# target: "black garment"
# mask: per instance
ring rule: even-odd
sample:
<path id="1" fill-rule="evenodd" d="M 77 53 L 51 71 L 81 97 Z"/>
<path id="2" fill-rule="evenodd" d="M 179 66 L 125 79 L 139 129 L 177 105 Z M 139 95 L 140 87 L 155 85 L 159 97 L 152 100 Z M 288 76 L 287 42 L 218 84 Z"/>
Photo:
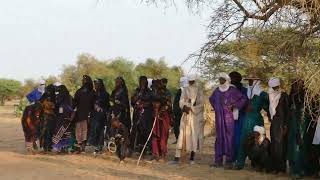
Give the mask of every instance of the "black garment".
<path id="1" fill-rule="evenodd" d="M 129 135 L 128 130 L 125 126 L 121 124 L 120 127 L 115 129 L 116 128 L 111 129 L 111 137 L 113 137 L 117 148 L 116 151 L 116 153 L 120 160 L 122 161 L 126 158 L 128 145 L 129 145 Z"/>
<path id="2" fill-rule="evenodd" d="M 180 131 L 180 123 L 182 115 L 182 111 L 179 104 L 182 92 L 181 88 L 178 90 L 173 103 L 174 120 L 174 130 L 175 138 L 178 139 Z"/>
<path id="3" fill-rule="evenodd" d="M 288 121 L 290 113 L 289 100 L 288 96 L 287 94 L 283 92 L 280 97 L 278 105 L 276 108 L 276 113 L 271 121 L 270 133 L 271 137 L 271 145 L 270 149 L 271 157 L 273 165 L 273 170 L 277 172 L 285 172 L 286 170 L 287 147 L 288 138 L 287 134 L 288 126 Z"/>
<path id="4" fill-rule="evenodd" d="M 128 92 L 126 88 L 119 88 L 121 89 L 116 89 L 112 91 L 112 93 L 110 97 L 110 100 L 113 104 L 111 108 L 111 112 L 110 115 L 113 114 L 117 117 L 118 117 L 121 123 L 125 125 L 129 132 L 131 128 L 130 108 L 130 107 L 128 95 Z"/>
<path id="5" fill-rule="evenodd" d="M 143 90 L 139 88 L 137 88 L 134 93 L 131 99 L 131 104 L 134 109 L 133 116 L 133 125 L 132 130 L 130 136 L 130 149 L 133 150 L 137 150 L 139 153 L 142 149 L 142 148 L 146 142 L 149 135 L 151 131 L 153 123 L 153 115 L 152 98 L 152 94 L 151 89 L 147 88 Z M 151 146 L 148 146 L 148 149 L 151 150 Z"/>
<path id="6" fill-rule="evenodd" d="M 255 143 L 249 151 L 248 154 L 249 159 L 251 160 L 251 164 L 253 168 L 261 169 L 261 170 L 265 169 L 268 173 L 271 169 L 271 165 L 270 152 L 270 143 L 269 139 L 265 138 L 263 142 L 260 145 Z"/>
<path id="7" fill-rule="evenodd" d="M 85 87 L 81 87 L 75 94 L 74 101 L 73 105 L 75 109 L 76 107 L 76 114 L 75 121 L 77 122 L 81 121 L 88 120 L 88 118 L 93 109 L 95 100 L 95 95 L 93 90 L 89 90 L 89 89 Z"/>

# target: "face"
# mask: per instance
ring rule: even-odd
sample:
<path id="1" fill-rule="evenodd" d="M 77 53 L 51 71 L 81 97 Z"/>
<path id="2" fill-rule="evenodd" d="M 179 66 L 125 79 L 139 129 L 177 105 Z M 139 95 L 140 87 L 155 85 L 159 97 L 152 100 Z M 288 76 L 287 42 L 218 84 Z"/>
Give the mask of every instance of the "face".
<path id="1" fill-rule="evenodd" d="M 96 82 L 94 84 L 95 91 L 96 90 L 100 89 L 100 83 Z"/>
<path id="2" fill-rule="evenodd" d="M 254 80 L 251 79 L 247 82 L 249 82 L 249 86 L 253 86 Z"/>
<path id="3" fill-rule="evenodd" d="M 280 88 L 280 86 L 278 86 L 271 88 L 275 91 L 278 91 Z"/>
<path id="4" fill-rule="evenodd" d="M 221 77 L 219 79 L 219 83 L 222 85 L 226 83 L 226 79 Z"/>
<path id="5" fill-rule="evenodd" d="M 195 81 L 189 81 L 189 85 L 192 86 L 194 83 L 195 85 Z"/>
<path id="6" fill-rule="evenodd" d="M 120 79 L 116 79 L 115 82 L 116 87 L 119 88 L 122 86 L 122 83 Z"/>
<path id="7" fill-rule="evenodd" d="M 145 88 L 146 87 L 148 83 L 146 79 L 142 79 L 141 81 L 140 79 L 139 85 L 140 83 L 140 88 Z"/>

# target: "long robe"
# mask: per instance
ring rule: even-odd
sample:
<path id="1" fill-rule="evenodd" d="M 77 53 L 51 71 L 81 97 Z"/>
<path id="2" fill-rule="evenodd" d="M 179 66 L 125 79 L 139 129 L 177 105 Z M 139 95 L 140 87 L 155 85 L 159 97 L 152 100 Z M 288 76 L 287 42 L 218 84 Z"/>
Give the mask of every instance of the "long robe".
<path id="1" fill-rule="evenodd" d="M 116 116 L 119 116 L 119 119 L 123 125 L 124 124 L 130 132 L 131 126 L 130 107 L 128 93 L 127 89 L 123 87 L 121 87 L 121 88 L 113 90 L 111 94 L 110 99 L 112 103 L 111 112 L 112 113 Z"/>
<path id="2" fill-rule="evenodd" d="M 239 109 L 239 115 L 238 120 L 235 121 L 235 154 L 236 156 L 239 152 L 241 144 L 241 137 L 243 126 L 245 119 L 245 107 L 241 109 Z M 242 94 L 246 96 L 247 94 L 247 88 L 244 87 L 240 87 L 242 88 L 237 90 L 240 90 Z"/>
<path id="3" fill-rule="evenodd" d="M 142 147 L 144 146 L 151 131 L 153 123 L 153 117 L 152 111 L 153 113 L 152 100 L 152 91 L 148 88 L 143 91 L 138 88 L 137 88 L 133 95 L 131 99 L 131 103 L 134 109 L 133 116 L 133 125 L 132 130 L 130 136 L 130 146 L 131 150 L 137 150 L 140 152 Z M 150 149 L 150 146 L 147 147 Z"/>
<path id="4" fill-rule="evenodd" d="M 223 160 L 223 155 L 226 155 L 226 159 L 227 163 L 231 163 L 235 160 L 234 149 L 235 142 L 234 131 L 235 124 L 233 114 L 233 108 L 241 109 L 245 106 L 247 101 L 247 97 L 242 94 L 239 90 L 234 87 L 230 86 L 227 91 L 223 92 L 218 88 L 214 91 L 209 100 L 215 112 L 216 139 L 215 146 L 215 164 L 222 164 Z"/>
<path id="5" fill-rule="evenodd" d="M 287 137 L 288 137 L 285 131 L 288 127 L 288 121 L 290 116 L 289 107 L 289 99 L 287 94 L 283 92 L 280 97 L 279 102 L 276 108 L 276 113 L 272 119 L 271 122 L 270 132 L 271 140 L 271 156 L 273 164 L 274 164 L 273 169 L 274 171 L 278 171 L 285 172 L 286 168 L 286 164 L 287 142 Z"/>
<path id="6" fill-rule="evenodd" d="M 182 110 L 184 106 L 192 108 L 189 114 L 183 113 L 180 124 L 180 133 L 177 144 L 177 149 L 189 152 L 196 152 L 202 149 L 203 140 L 204 134 L 204 98 L 202 89 L 194 85 L 188 87 L 183 90 L 181 96 L 179 104 Z"/>
<path id="7" fill-rule="evenodd" d="M 182 88 L 180 88 L 177 92 L 175 97 L 174 100 L 173 104 L 174 120 L 174 130 L 175 138 L 178 140 L 179 135 L 180 131 L 180 125 L 182 114 L 182 109 L 181 109 L 179 104 L 182 92 Z"/>
<path id="8" fill-rule="evenodd" d="M 260 96 L 255 95 L 249 102 L 246 109 L 247 109 L 246 112 L 243 124 L 241 135 L 240 143 L 241 145 L 237 155 L 237 165 L 243 168 L 244 167 L 246 158 L 248 154 L 246 152 L 244 146 L 245 141 L 248 136 L 252 133 L 255 126 L 264 126 L 264 120 L 261 114 L 262 109 L 264 109 L 267 113 L 268 111 L 269 103 L 268 98 L 268 94 L 265 92 L 261 92 Z"/>

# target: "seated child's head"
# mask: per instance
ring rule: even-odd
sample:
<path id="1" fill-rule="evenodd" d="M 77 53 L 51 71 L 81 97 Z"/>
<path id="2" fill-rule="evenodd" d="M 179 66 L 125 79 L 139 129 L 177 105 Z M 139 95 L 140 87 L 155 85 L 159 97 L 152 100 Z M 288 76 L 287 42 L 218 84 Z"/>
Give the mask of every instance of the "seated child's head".
<path id="1" fill-rule="evenodd" d="M 117 119 L 115 119 L 113 120 L 111 125 L 113 129 L 117 129 L 120 128 L 121 124 L 121 122 Z"/>

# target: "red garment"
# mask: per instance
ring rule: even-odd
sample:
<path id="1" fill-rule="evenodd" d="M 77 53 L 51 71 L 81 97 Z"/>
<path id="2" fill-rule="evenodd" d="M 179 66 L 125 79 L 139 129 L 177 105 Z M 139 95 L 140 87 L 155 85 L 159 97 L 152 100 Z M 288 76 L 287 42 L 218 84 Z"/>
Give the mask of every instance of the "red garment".
<path id="1" fill-rule="evenodd" d="M 166 157 L 168 151 L 167 144 L 168 139 L 169 135 L 170 121 L 170 116 L 168 112 L 166 111 L 161 113 L 160 117 L 156 119 L 156 123 L 153 131 L 152 142 L 152 152 L 155 158 L 156 157 Z"/>

